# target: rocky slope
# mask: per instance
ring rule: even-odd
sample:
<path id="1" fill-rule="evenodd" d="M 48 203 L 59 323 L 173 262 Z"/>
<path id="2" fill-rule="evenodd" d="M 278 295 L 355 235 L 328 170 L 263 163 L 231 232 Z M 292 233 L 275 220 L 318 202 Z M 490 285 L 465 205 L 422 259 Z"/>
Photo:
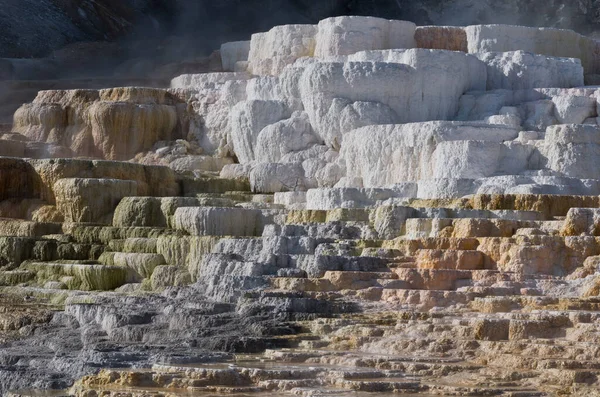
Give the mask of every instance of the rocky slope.
<path id="1" fill-rule="evenodd" d="M 224 43 L 218 55 L 221 72 L 180 75 L 168 89 L 138 87 L 41 91 L 33 102 L 20 106 L 0 140 L 0 198 L 0 338 L 0 391 L 11 396 L 34 396 L 47 391 L 76 396 L 293 395 L 365 395 L 376 392 L 420 395 L 591 396 L 600 394 L 598 339 L 600 228 L 599 113 L 600 43 L 573 31 L 504 25 L 473 25 L 464 27 L 416 26 L 413 22 L 363 17 L 337 17 L 311 24 L 278 26 L 243 41 Z"/>
<path id="2" fill-rule="evenodd" d="M 40 1 L 28 0 L 5 0 L 0 11 L 0 56 L 7 58 L 20 58 L 43 57 L 48 56 L 53 51 L 75 42 L 84 41 L 101 41 L 114 40 L 130 32 L 137 23 L 145 23 L 144 18 L 149 19 L 152 14 L 151 1 L 116 1 L 112 0 L 92 1 L 44 0 Z"/>

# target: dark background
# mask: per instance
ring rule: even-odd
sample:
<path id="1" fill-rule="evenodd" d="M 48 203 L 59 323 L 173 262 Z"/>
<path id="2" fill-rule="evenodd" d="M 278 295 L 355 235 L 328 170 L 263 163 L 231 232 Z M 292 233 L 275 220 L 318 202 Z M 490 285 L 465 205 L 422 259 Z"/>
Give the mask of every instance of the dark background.
<path id="1" fill-rule="evenodd" d="M 0 58 L 48 57 L 53 51 L 72 43 L 94 41 L 119 42 L 131 56 L 147 55 L 158 48 L 164 54 L 176 58 L 205 55 L 225 41 L 249 39 L 251 33 L 269 30 L 274 25 L 294 23 L 315 23 L 326 17 L 344 15 L 366 15 L 409 20 L 421 25 L 462 25 L 486 23 L 501 23 L 568 28 L 589 34 L 600 27 L 600 0 L 574 0 L 566 1 L 544 0 L 0 0 Z"/>

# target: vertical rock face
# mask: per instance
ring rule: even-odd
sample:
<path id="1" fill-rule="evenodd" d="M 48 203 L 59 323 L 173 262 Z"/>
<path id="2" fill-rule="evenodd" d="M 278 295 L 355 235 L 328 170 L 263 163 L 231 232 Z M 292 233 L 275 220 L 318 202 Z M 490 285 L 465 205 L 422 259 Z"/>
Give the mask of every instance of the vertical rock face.
<path id="1" fill-rule="evenodd" d="M 234 72 L 236 69 L 236 64 L 239 62 L 247 62 L 248 60 L 250 49 L 250 41 L 240 41 L 236 42 L 231 42 L 221 45 L 220 52 L 221 57 L 222 61 L 223 70 L 227 72 Z"/>
<path id="2" fill-rule="evenodd" d="M 359 53 L 352 57 L 348 63 L 316 63 L 307 67 L 300 82 L 301 96 L 314 128 L 329 146 L 338 147 L 342 140 L 340 126 L 336 126 L 340 114 L 344 114 L 344 108 L 356 102 L 381 104 L 383 109 L 372 109 L 377 112 L 371 120 L 376 123 L 380 121 L 397 123 L 451 118 L 456 112 L 457 98 L 468 90 L 480 88 L 480 80 L 485 78 L 485 70 L 482 64 L 466 55 L 441 51 L 433 52 L 426 50 L 410 50 L 405 51 L 381 53 L 373 52 Z M 386 113 L 386 107 L 391 110 L 391 120 L 378 115 Z M 439 65 L 452 65 L 452 70 L 445 66 Z"/>
<path id="3" fill-rule="evenodd" d="M 571 58 L 550 58 L 521 51 L 512 52 L 494 53 L 489 52 L 481 54 L 479 58 L 487 65 L 487 90 L 501 89 L 518 90 L 534 88 L 567 88 L 583 86 L 583 69 L 579 60 Z"/>
<path id="4" fill-rule="evenodd" d="M 546 135 L 548 140 L 547 147 L 545 154 L 548 160 L 548 167 L 567 176 L 584 179 L 598 179 L 594 164 L 598 158 L 598 150 L 600 142 L 600 127 L 591 125 L 558 125 L 547 128 Z"/>
<path id="5" fill-rule="evenodd" d="M 241 163 L 248 163 L 256 159 L 255 146 L 259 135 L 264 128 L 277 122 L 289 118 L 289 113 L 284 104 L 279 101 L 252 100 L 242 102 L 235 106 L 231 111 L 230 115 L 232 132 L 231 137 L 233 149 Z"/>
<path id="6" fill-rule="evenodd" d="M 313 55 L 316 47 L 316 41 L 317 27 L 312 25 L 286 25 L 276 27 L 265 33 L 258 33 L 253 35 L 251 41 L 248 62 L 248 69 L 250 73 L 257 75 L 276 75 L 280 74 L 285 66 L 291 64 L 299 58 Z"/>
<path id="7" fill-rule="evenodd" d="M 464 28 L 460 27 L 442 26 L 418 26 L 415 31 L 416 48 L 441 49 L 456 51 L 469 52 L 468 45 L 467 33 Z"/>
<path id="8" fill-rule="evenodd" d="M 497 25 L 479 25 L 466 27 L 468 46 L 468 51 L 472 53 L 522 51 L 550 56 L 575 58 L 580 59 L 587 73 L 593 74 L 598 72 L 598 45 L 596 41 L 569 30 L 542 28 L 544 29 L 519 26 Z"/>
<path id="9" fill-rule="evenodd" d="M 0 200 L 13 199 L 35 198 L 40 196 L 41 184 L 32 166 L 28 162 L 14 158 L 8 158 L 0 157 L 0 181 L 1 185 L 0 192 Z"/>
<path id="10" fill-rule="evenodd" d="M 175 107 L 163 105 L 145 105 L 121 103 L 116 104 L 99 102 L 88 109 L 89 123 L 92 127 L 91 131 L 94 149 L 106 159 L 122 160 L 129 159 L 134 154 L 151 148 L 154 143 L 159 140 L 171 140 L 177 121 Z"/>
<path id="11" fill-rule="evenodd" d="M 509 153 L 511 149 L 503 142 L 517 138 L 518 130 L 510 127 L 472 122 L 431 122 L 398 125 L 370 126 L 353 131 L 348 137 L 347 142 L 342 149 L 341 156 L 346 162 L 347 175 L 351 178 L 360 178 L 365 187 L 385 186 L 403 182 L 417 182 L 421 180 L 444 178 L 469 178 L 474 175 L 467 172 L 461 176 L 460 166 L 468 167 L 481 177 L 495 175 L 499 170 L 495 167 L 502 167 L 498 156 L 506 157 L 497 152 L 505 150 Z M 515 159 L 506 158 L 506 165 L 512 165 L 517 173 L 521 171 L 518 167 L 526 168 L 528 154 L 523 153 L 523 161 L 512 163 Z M 469 149 L 468 144 L 476 144 L 478 148 Z M 453 161 L 457 168 L 452 167 Z M 469 157 L 470 150 L 473 156 Z"/>
<path id="12" fill-rule="evenodd" d="M 325 20 L 316 25 L 285 25 L 221 47 L 221 61 L 228 72 L 182 75 L 173 80 L 170 89 L 124 88 L 41 92 L 36 100 L 16 111 L 13 128 L 0 136 L 0 152 L 38 153 L 38 159 L 0 158 L 0 393 L 39 395 L 22 389 L 64 389 L 76 396 L 212 393 L 314 395 L 374 392 L 419 395 L 596 395 L 599 389 L 597 352 L 600 245 L 599 88 L 584 85 L 584 74 L 595 73 L 595 42 L 574 32 L 505 26 L 419 27 L 410 22 L 374 18 L 346 17 Z M 50 158 L 61 150 L 69 157 L 97 158 Z"/>
<path id="13" fill-rule="evenodd" d="M 122 162 L 69 159 L 45 160 L 31 160 L 30 162 L 41 180 L 43 189 L 41 195 L 43 199 L 53 203 L 55 198 L 54 191 L 54 185 L 58 180 L 68 178 L 88 178 L 133 180 L 138 182 L 138 195 L 163 196 L 176 195 L 180 192 L 174 171 L 164 167 L 156 167 Z"/>
<path id="14" fill-rule="evenodd" d="M 67 178 L 65 179 L 59 179 L 54 185 L 54 190 L 56 195 L 57 207 L 64 215 L 66 222 L 82 223 L 85 222 L 105 222 L 108 215 L 109 223 L 112 218 L 112 212 L 122 198 L 137 195 L 137 184 L 135 181 L 103 179 Z"/>
<path id="15" fill-rule="evenodd" d="M 416 47 L 415 34 L 416 25 L 408 21 L 386 20 L 378 18 L 352 17 L 337 17 L 319 21 L 314 54 L 317 57 L 323 57 L 343 55 L 350 55 L 360 51 L 389 49 L 394 48 L 412 48 Z"/>
<path id="16" fill-rule="evenodd" d="M 251 236 L 260 232 L 257 229 L 257 211 L 232 208 L 207 208 L 180 208 L 174 213 L 175 228 L 187 231 L 189 234 L 199 236 L 209 235 L 224 236 Z"/>
<path id="17" fill-rule="evenodd" d="M 15 112 L 13 130 L 32 140 L 55 144 L 70 149 L 74 156 L 91 157 L 114 160 L 129 160 L 140 152 L 149 150 L 158 140 L 172 140 L 178 137 L 176 129 L 178 122 L 176 103 L 173 97 L 167 98 L 166 91 L 162 90 L 135 88 L 123 88 L 95 91 L 55 91 L 41 92 L 32 104 L 25 105 Z"/>

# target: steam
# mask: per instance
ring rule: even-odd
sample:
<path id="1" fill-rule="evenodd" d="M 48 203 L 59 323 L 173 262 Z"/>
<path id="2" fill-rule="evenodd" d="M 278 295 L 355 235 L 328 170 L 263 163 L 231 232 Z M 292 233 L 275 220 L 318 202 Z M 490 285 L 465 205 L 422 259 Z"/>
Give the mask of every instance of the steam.
<path id="1" fill-rule="evenodd" d="M 223 42 L 249 39 L 252 33 L 266 31 L 274 26 L 284 24 L 314 24 L 327 17 L 347 15 L 364 15 L 413 21 L 419 25 L 461 25 L 498 23 L 567 28 L 586 34 L 600 28 L 600 0 L 571 0 L 567 2 L 555 0 L 340 0 L 226 0 L 213 1 L 192 0 L 155 0 L 152 7 L 146 9 L 150 16 L 136 25 L 128 39 L 135 41 L 145 38 L 160 42 L 169 37 L 177 37 L 181 41 L 163 55 L 177 59 L 208 54 Z"/>
<path id="2" fill-rule="evenodd" d="M 463 25 L 496 23 L 567 28 L 589 35 L 600 28 L 600 0 L 340 0 L 5 0 L 8 5 L 0 10 L 0 20 L 28 20 L 27 24 L 0 24 L 0 49 L 16 47 L 12 44 L 19 36 L 23 44 L 12 57 L 47 57 L 18 65 L 12 59 L 13 69 L 21 71 L 14 78 L 92 77 L 98 75 L 148 77 L 165 66 L 188 62 L 191 66 L 228 41 L 249 40 L 253 33 L 266 31 L 277 25 L 288 24 L 314 24 L 327 17 L 349 15 L 371 16 L 412 21 L 420 25 Z M 40 7 L 49 11 L 39 23 L 32 22 L 29 15 L 38 15 Z M 49 35 L 44 27 L 49 19 L 60 34 Z M 63 45 L 74 41 L 85 42 L 65 50 L 59 50 Z M 89 41 L 104 41 L 99 44 L 89 45 Z M 105 18 L 98 19 L 98 9 Z"/>
<path id="3" fill-rule="evenodd" d="M 159 1 L 160 5 L 148 10 L 151 17 L 139 21 L 125 41 L 131 55 L 146 55 L 153 50 L 157 51 L 154 55 L 167 62 L 209 55 L 211 51 L 219 48 L 222 43 L 230 41 L 249 40 L 253 33 L 266 31 L 277 25 L 288 24 L 313 24 L 324 18 L 339 15 L 349 15 L 344 5 L 350 1 L 344 0 L 268 0 L 227 0 L 213 1 L 191 0 L 179 0 L 175 1 Z M 138 46 L 142 41 L 152 45 L 143 47 Z"/>

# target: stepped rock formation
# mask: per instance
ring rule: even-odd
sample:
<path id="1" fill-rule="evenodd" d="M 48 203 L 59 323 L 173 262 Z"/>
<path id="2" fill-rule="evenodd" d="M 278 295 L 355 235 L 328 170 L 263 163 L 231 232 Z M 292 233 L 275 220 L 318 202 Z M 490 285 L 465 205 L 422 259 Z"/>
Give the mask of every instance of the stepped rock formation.
<path id="1" fill-rule="evenodd" d="M 168 88 L 119 87 L 106 89 L 40 91 L 35 100 L 20 107 L 0 138 L 0 391 L 8 396 L 36 396 L 48 392 L 76 396 L 303 395 L 365 396 L 375 392 L 413 395 L 600 396 L 600 166 L 599 87 L 589 84 L 600 76 L 600 43 L 571 31 L 491 24 L 463 27 L 417 26 L 411 22 L 364 17 L 336 17 L 311 25 L 283 25 L 245 40 L 221 45 L 220 72 L 176 76 Z"/>
<path id="2" fill-rule="evenodd" d="M 177 101 L 167 97 L 165 90 L 155 89 L 124 88 L 95 91 L 42 91 L 33 103 L 23 106 L 15 115 L 15 121 L 13 125 L 13 132 L 21 133 L 25 138 L 60 146 L 80 157 L 95 157 L 116 160 L 128 160 L 141 151 L 150 149 L 155 142 L 161 140 L 174 140 L 177 136 Z"/>

